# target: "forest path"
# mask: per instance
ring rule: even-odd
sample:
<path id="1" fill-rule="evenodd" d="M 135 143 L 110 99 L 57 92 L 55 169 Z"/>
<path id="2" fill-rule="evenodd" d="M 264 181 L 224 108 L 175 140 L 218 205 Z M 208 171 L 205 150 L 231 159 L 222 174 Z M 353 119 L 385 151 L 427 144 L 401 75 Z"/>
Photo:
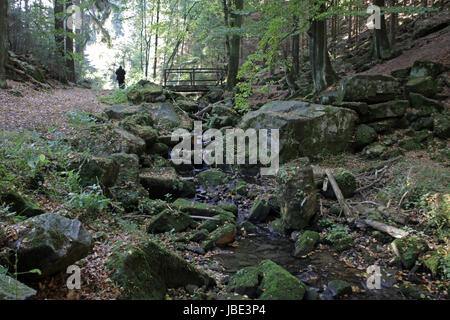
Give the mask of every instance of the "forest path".
<path id="1" fill-rule="evenodd" d="M 72 87 L 74 88 L 64 89 L 59 88 L 50 90 L 46 90 L 42 89 L 36 90 L 26 84 L 12 81 L 7 81 L 10 89 L 6 90 L 0 90 L 0 130 L 9 130 L 26 129 L 35 131 L 49 138 L 53 136 L 52 132 L 56 131 L 61 132 L 66 134 L 70 132 L 71 128 L 67 121 L 67 113 L 73 111 L 100 112 L 107 106 L 99 101 L 99 97 L 108 95 L 112 91 L 102 90 L 95 90 Z"/>

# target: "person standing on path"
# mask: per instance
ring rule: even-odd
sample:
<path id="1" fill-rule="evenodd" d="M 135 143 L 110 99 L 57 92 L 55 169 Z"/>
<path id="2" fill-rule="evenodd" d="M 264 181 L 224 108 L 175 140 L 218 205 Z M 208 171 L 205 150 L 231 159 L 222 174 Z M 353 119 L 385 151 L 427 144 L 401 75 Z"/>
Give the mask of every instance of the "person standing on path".
<path id="1" fill-rule="evenodd" d="M 117 82 L 118 80 L 119 87 L 120 89 L 124 89 L 125 87 L 125 79 L 126 71 L 120 65 L 119 69 L 116 70 Z"/>

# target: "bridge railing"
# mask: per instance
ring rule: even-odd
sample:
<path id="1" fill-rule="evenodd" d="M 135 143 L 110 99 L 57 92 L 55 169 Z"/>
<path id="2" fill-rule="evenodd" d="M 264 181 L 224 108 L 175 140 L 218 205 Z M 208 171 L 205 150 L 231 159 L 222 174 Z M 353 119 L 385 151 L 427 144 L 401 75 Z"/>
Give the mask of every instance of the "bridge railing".
<path id="1" fill-rule="evenodd" d="M 222 86 L 224 81 L 226 72 L 224 69 L 212 68 L 179 68 L 175 69 L 164 69 L 163 79 L 164 83 L 164 87 L 172 88 L 176 90 L 185 91 L 189 91 L 202 90 L 212 86 Z"/>

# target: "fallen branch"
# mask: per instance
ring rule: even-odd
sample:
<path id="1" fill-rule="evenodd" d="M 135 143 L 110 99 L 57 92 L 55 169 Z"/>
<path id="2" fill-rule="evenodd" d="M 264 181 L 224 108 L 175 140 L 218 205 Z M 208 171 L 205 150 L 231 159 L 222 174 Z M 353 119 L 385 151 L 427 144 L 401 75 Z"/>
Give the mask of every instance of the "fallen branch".
<path id="1" fill-rule="evenodd" d="M 410 191 L 408 191 L 404 193 L 400 201 L 399 200 L 398 208 L 400 209 L 405 199 L 409 192 Z"/>
<path id="2" fill-rule="evenodd" d="M 376 230 L 384 232 L 390 235 L 395 238 L 403 238 L 407 236 L 408 232 L 402 230 L 392 226 L 382 223 L 381 222 L 367 219 L 366 220 L 365 218 L 364 223 L 369 226 Z"/>
<path id="3" fill-rule="evenodd" d="M 190 216 L 190 218 L 197 220 L 205 220 L 216 221 L 220 221 L 220 219 L 212 217 L 200 216 Z"/>
<path id="4" fill-rule="evenodd" d="M 352 212 L 350 207 L 346 202 L 341 190 L 340 189 L 333 175 L 332 174 L 330 169 L 327 169 L 326 172 L 328 179 L 330 183 L 342 210 L 347 218 L 348 219 L 352 219 L 354 218 L 354 214 Z"/>
<path id="5" fill-rule="evenodd" d="M 370 184 L 366 186 L 359 188 L 356 190 L 355 189 L 355 193 L 358 193 L 367 189 L 368 189 L 377 184 L 384 178 L 384 173 L 382 172 L 379 178 L 374 181 Z"/>

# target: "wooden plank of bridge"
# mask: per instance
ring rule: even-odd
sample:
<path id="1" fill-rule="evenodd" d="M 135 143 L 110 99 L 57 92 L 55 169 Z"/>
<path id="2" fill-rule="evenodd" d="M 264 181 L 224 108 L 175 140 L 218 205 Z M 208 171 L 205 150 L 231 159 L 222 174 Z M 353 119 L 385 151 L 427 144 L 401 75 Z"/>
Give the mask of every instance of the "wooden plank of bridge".
<path id="1" fill-rule="evenodd" d="M 199 92 L 208 91 L 217 86 L 222 86 L 223 82 L 223 75 L 225 74 L 225 70 L 216 68 L 181 68 L 177 69 L 163 69 L 163 79 L 164 87 L 173 91 L 178 92 Z M 188 80 L 170 80 L 170 74 L 179 74 L 177 75 L 188 74 Z M 211 74 L 215 75 L 214 79 L 199 79 L 196 77 L 200 74 Z M 189 83 L 188 85 L 184 83 Z"/>

